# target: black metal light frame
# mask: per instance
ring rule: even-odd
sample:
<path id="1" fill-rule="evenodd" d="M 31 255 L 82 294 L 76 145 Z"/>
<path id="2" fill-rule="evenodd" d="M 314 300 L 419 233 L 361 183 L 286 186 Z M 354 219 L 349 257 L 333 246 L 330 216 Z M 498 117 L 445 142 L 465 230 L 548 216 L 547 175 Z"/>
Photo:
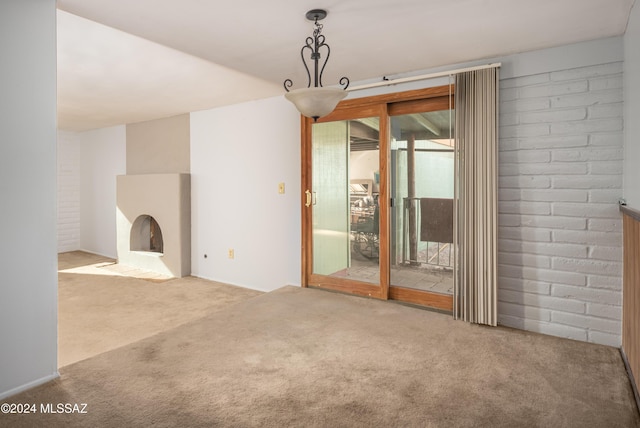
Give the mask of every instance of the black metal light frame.
<path id="1" fill-rule="evenodd" d="M 310 88 L 312 80 L 310 70 L 304 55 L 307 48 L 310 52 L 310 60 L 313 61 L 314 73 L 314 80 L 313 78 L 314 87 L 323 87 L 322 80 L 322 76 L 330 55 L 330 47 L 325 41 L 325 36 L 321 34 L 323 26 L 318 22 L 327 16 L 327 11 L 320 9 L 314 9 L 306 12 L 306 18 L 311 21 L 314 21 L 315 28 L 312 37 L 307 37 L 306 43 L 301 49 L 300 54 L 308 76 L 308 83 L 307 88 Z M 346 90 L 350 82 L 347 77 L 342 77 L 339 81 L 340 85 Z M 293 85 L 292 79 L 286 79 L 283 84 L 287 93 Z M 326 48 L 326 57 L 320 69 L 319 64 L 321 57 L 320 49 Z"/>

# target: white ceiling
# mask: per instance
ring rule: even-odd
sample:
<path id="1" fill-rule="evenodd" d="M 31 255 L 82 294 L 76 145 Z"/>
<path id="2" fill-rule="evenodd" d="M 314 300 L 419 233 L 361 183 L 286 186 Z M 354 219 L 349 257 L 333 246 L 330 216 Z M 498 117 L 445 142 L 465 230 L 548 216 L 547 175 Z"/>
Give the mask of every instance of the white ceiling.
<path id="1" fill-rule="evenodd" d="M 309 9 L 322 8 L 329 10 L 323 32 L 332 50 L 323 81 L 325 85 L 335 84 L 345 74 L 353 82 L 599 38 L 623 35 L 634 0 L 250 0 L 237 0 L 229 2 L 194 0 L 58 0 L 58 119 L 60 129 L 84 130 L 163 117 L 282 94 L 282 80 L 292 77 L 295 87 L 306 86 L 306 75 L 300 59 L 300 49 L 314 27 L 304 16 Z"/>

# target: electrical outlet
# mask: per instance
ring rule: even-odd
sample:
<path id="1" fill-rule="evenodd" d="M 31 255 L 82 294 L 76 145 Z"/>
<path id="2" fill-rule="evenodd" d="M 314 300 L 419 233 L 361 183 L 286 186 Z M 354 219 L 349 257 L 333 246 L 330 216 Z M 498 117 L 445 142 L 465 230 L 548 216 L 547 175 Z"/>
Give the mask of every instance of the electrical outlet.
<path id="1" fill-rule="evenodd" d="M 230 259 L 234 259 L 235 254 L 234 253 L 234 249 L 229 249 L 228 252 L 228 258 Z"/>

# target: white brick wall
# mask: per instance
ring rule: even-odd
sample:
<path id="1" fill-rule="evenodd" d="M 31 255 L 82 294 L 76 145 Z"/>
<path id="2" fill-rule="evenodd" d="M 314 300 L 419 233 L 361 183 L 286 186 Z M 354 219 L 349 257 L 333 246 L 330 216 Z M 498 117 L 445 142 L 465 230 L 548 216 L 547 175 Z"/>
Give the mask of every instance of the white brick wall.
<path id="1" fill-rule="evenodd" d="M 80 249 L 80 147 L 75 134 L 60 131 L 58 135 L 57 154 L 57 183 L 58 201 L 57 214 L 58 252 L 74 251 Z"/>
<path id="2" fill-rule="evenodd" d="M 622 229 L 617 200 L 622 194 L 623 146 L 622 62 L 501 80 L 499 163 L 500 167 L 499 194 L 499 323 L 507 326 L 607 345 L 621 346 Z"/>

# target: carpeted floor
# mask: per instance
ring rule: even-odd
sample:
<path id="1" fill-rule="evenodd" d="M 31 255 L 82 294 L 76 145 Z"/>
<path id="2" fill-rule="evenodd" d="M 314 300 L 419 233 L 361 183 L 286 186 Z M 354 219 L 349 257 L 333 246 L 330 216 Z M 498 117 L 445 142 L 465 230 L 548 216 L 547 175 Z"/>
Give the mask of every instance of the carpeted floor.
<path id="1" fill-rule="evenodd" d="M 14 403 L 37 404 L 37 414 L 0 415 L 0 426 L 7 427 L 332 427 L 640 427 L 640 419 L 618 349 L 502 328 L 488 328 L 452 320 L 450 316 L 401 305 L 310 289 L 287 287 L 244 301 L 165 332 L 62 368 L 60 379 L 5 400 Z M 85 404 L 86 414 L 41 414 L 42 403 Z"/>
<path id="2" fill-rule="evenodd" d="M 61 367 L 137 341 L 201 317 L 213 312 L 258 295 L 262 292 L 193 277 L 169 278 L 116 264 L 115 260 L 80 251 L 59 254 L 58 313 L 58 365 Z"/>

